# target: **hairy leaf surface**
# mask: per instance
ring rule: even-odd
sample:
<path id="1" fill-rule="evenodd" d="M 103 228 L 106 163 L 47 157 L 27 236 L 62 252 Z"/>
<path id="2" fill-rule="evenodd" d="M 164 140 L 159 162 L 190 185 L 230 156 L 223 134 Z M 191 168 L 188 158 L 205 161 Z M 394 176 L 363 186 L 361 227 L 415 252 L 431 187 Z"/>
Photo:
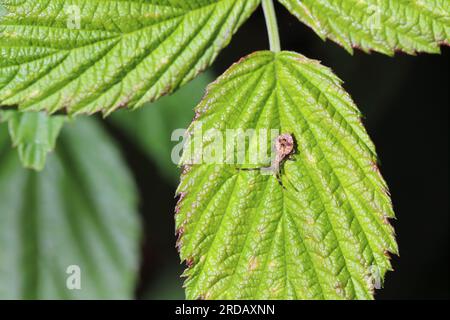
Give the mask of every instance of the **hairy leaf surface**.
<path id="1" fill-rule="evenodd" d="M 259 170 L 239 170 L 251 164 L 189 163 L 191 158 L 184 157 L 184 171 L 178 191 L 180 199 L 176 209 L 176 220 L 181 258 L 188 263 L 186 286 L 187 297 L 191 299 L 371 299 L 377 280 L 381 282 L 390 266 L 388 252 L 397 252 L 397 246 L 388 219 L 394 216 L 386 185 L 378 170 L 375 150 L 360 121 L 360 113 L 333 73 L 318 62 L 290 52 L 275 53 L 258 52 L 237 63 L 208 88 L 208 93 L 196 109 L 197 116 L 190 128 L 189 150 L 196 143 L 195 128 L 201 123 L 204 138 L 212 128 L 224 134 L 228 129 L 275 129 L 292 135 L 296 142 L 296 152 L 292 160 L 287 160 L 281 167 L 281 185 L 274 175 L 265 175 Z M 202 140 L 203 152 L 214 143 L 209 137 Z M 254 135 L 248 138 L 248 146 L 258 143 Z M 260 148 L 271 149 L 270 140 Z M 199 159 L 198 149 L 193 148 L 195 159 Z M 231 156 L 236 158 L 236 148 Z"/>
<path id="2" fill-rule="evenodd" d="M 0 0 L 5 6 L 9 13 L 0 20 L 0 105 L 18 105 L 21 110 L 47 110 L 51 112 L 63 109 L 69 113 L 90 113 L 101 111 L 108 113 L 123 107 L 136 108 L 176 89 L 190 80 L 212 63 L 220 50 L 228 44 L 233 34 L 259 4 L 259 0 L 199 0 L 195 1 L 175 0 L 122 0 L 76 0 L 72 1 L 56 0 L 26 0 L 20 1 Z"/>
<path id="3" fill-rule="evenodd" d="M 329 38 L 343 46 L 351 53 L 355 46 L 365 51 L 372 50 L 391 55 L 398 49 L 411 54 L 418 52 L 438 53 L 440 44 L 450 44 L 450 1 L 446 0 L 367 0 L 363 1 L 351 0 L 278 0 L 292 13 L 303 22 L 312 28 L 322 39 Z"/>
<path id="4" fill-rule="evenodd" d="M 0 125 L 0 299 L 122 299 L 133 298 L 134 286 L 138 264 L 139 238 L 140 231 L 137 219 L 137 202 L 135 198 L 135 186 L 117 150 L 97 123 L 89 119 L 79 119 L 73 124 L 69 124 L 63 129 L 56 153 L 50 156 L 45 170 L 39 174 L 23 168 L 17 158 L 16 152 L 10 147 L 6 125 Z M 66 273 L 68 266 L 80 266 L 81 275 L 81 290 L 69 290 L 66 284 L 70 274 Z"/>
<path id="5" fill-rule="evenodd" d="M 0 111 L 0 122 L 4 121 L 8 122 L 10 136 L 14 147 L 17 147 L 20 159 L 24 167 L 41 171 L 44 167 L 48 153 L 54 149 L 57 138 L 65 120 L 65 116 L 49 116 L 42 112 L 32 112 L 22 113 L 14 110 Z"/>

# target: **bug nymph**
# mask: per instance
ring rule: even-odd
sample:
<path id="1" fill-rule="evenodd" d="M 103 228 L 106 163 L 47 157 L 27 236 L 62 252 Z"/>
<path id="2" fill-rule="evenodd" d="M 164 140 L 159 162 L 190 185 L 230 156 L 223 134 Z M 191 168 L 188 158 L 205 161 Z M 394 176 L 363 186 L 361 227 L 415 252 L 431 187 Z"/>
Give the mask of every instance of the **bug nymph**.
<path id="1" fill-rule="evenodd" d="M 295 145 L 294 140 L 291 134 L 282 134 L 275 139 L 275 156 L 270 167 L 262 168 L 262 172 L 267 172 L 275 175 L 280 185 L 284 187 L 281 180 L 280 173 L 281 166 L 284 161 L 289 158 L 294 154 L 295 149 Z"/>
<path id="2" fill-rule="evenodd" d="M 275 143 L 276 159 L 275 157 L 274 163 L 278 163 L 278 166 L 288 157 L 292 156 L 294 152 L 294 140 L 291 134 L 282 134 L 276 138 Z"/>
<path id="3" fill-rule="evenodd" d="M 293 155 L 295 151 L 295 144 L 293 136 L 290 134 L 281 134 L 275 139 L 275 143 L 274 147 L 275 151 L 275 156 L 272 161 L 271 166 L 267 167 L 258 168 L 250 169 L 242 168 L 242 170 L 261 170 L 262 174 L 272 174 L 276 177 L 279 184 L 284 188 L 284 186 L 282 183 L 280 175 L 280 171 L 282 163 Z"/>

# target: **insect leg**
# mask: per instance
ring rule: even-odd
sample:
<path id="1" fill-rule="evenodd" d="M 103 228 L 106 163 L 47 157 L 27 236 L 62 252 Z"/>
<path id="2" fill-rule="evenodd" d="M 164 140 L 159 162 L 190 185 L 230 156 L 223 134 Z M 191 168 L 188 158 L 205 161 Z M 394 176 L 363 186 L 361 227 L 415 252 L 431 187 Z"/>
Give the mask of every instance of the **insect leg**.
<path id="1" fill-rule="evenodd" d="M 237 170 L 242 171 L 252 171 L 261 170 L 261 168 L 237 168 Z"/>
<path id="2" fill-rule="evenodd" d="M 280 172 L 277 172 L 275 175 L 275 176 L 277 180 L 277 181 L 283 189 L 287 189 L 286 188 L 283 183 L 281 179 L 281 175 Z"/>
<path id="3" fill-rule="evenodd" d="M 294 161 L 296 160 L 295 154 L 290 154 L 287 158 L 287 160 Z"/>

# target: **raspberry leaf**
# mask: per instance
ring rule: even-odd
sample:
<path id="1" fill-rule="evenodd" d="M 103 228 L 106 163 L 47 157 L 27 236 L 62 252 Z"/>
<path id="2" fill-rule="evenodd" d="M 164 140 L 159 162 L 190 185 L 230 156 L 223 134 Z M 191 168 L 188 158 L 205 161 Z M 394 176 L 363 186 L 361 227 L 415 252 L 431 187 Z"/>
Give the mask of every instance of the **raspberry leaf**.
<path id="1" fill-rule="evenodd" d="M 318 62 L 290 52 L 257 52 L 237 63 L 208 88 L 208 93 L 196 109 L 197 115 L 189 130 L 190 138 L 184 151 L 193 155 L 183 157 L 184 170 L 178 192 L 180 199 L 176 209 L 176 221 L 181 259 L 186 261 L 189 266 L 185 273 L 187 298 L 195 299 L 372 299 L 375 287 L 381 285 L 385 272 L 390 269 L 389 252 L 398 253 L 393 230 L 388 220 L 394 216 L 387 187 L 378 170 L 375 149 L 360 121 L 360 113 L 347 93 L 342 89 L 340 80 L 328 69 Z M 219 132 L 225 137 L 228 130 L 268 129 L 292 136 L 295 141 L 295 155 L 280 165 L 280 184 L 274 174 L 265 174 L 259 170 L 241 170 L 251 164 L 247 158 L 252 154 L 246 150 L 245 160 L 242 164 L 230 163 L 229 159 L 237 159 L 237 148 L 233 148 L 230 157 L 222 140 L 211 139 L 208 133 L 212 129 Z M 226 162 L 205 163 L 205 151 L 215 143 L 222 149 Z M 259 143 L 259 149 L 271 150 L 271 140 L 262 146 L 258 135 L 248 137 L 248 147 Z M 199 139 L 196 133 L 201 124 L 203 136 Z M 194 148 L 197 142 L 203 148 Z"/>

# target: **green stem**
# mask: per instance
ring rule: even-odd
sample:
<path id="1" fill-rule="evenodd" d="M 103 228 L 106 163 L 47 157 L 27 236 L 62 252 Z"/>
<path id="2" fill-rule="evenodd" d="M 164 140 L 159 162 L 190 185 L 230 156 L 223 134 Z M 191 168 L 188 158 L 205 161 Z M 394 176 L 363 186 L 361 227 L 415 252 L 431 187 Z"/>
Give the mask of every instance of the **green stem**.
<path id="1" fill-rule="evenodd" d="M 276 15 L 274 7 L 272 0 L 262 0 L 262 4 L 266 22 L 269 38 L 270 50 L 274 52 L 280 52 L 281 50 L 280 40 L 277 21 Z"/>

